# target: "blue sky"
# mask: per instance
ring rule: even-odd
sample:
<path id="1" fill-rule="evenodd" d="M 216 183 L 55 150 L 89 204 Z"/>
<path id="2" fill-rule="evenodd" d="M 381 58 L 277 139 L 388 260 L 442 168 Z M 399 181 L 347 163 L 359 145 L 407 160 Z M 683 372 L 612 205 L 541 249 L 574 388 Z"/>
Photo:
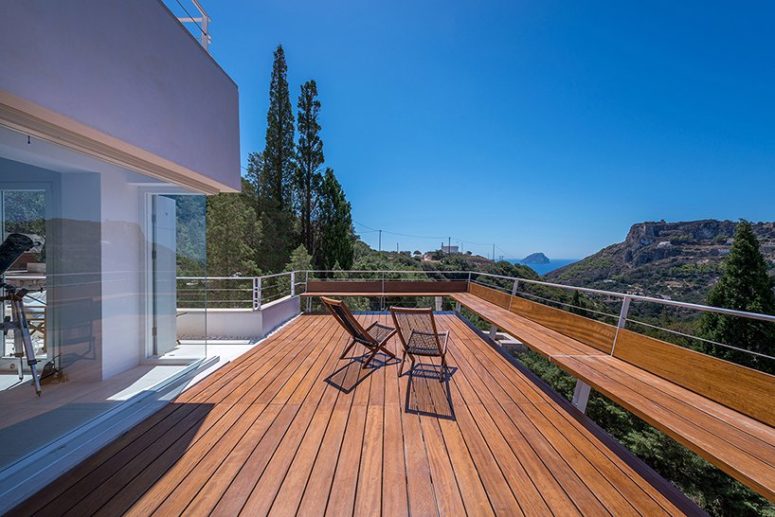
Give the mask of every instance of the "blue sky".
<path id="1" fill-rule="evenodd" d="M 211 1 L 204 3 L 212 18 L 213 54 L 240 87 L 243 164 L 249 152 L 263 149 L 272 51 L 279 42 L 286 48 L 293 103 L 302 82 L 314 77 L 320 91 L 325 160 L 335 170 L 352 204 L 356 228 L 370 245 L 377 245 L 377 228 L 426 239 L 383 233 L 385 249 L 431 249 L 447 235 L 475 252 L 489 255 L 494 242 L 499 256 L 518 257 L 539 250 L 554 258 L 578 258 L 623 239 L 631 224 L 646 220 L 688 220 L 711 218 L 775 220 L 775 40 L 772 36 L 775 2 L 563 2 L 551 1 L 461 2 L 447 1 L 333 2 L 281 0 Z"/>

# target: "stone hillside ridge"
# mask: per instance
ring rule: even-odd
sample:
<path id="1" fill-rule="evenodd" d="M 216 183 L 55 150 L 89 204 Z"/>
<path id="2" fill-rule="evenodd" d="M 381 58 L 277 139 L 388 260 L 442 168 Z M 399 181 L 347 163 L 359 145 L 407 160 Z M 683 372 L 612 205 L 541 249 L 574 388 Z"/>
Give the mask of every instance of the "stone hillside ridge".
<path id="1" fill-rule="evenodd" d="M 731 247 L 737 222 L 725 220 L 702 220 L 687 222 L 643 222 L 632 226 L 623 242 L 612 245 L 578 262 L 546 274 L 547 279 L 560 283 L 698 302 L 702 302 L 711 286 L 716 282 L 721 272 L 721 263 Z M 771 271 L 775 274 L 775 222 L 752 223 L 754 231 L 759 239 L 762 251 L 770 265 Z"/>

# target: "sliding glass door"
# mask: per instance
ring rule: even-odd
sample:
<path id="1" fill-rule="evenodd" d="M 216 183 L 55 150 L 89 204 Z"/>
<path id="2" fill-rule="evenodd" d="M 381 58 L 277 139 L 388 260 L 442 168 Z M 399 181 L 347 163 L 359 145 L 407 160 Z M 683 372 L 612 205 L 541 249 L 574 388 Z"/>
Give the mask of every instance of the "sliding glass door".
<path id="1" fill-rule="evenodd" d="M 151 239 L 147 247 L 149 252 L 148 319 L 150 325 L 147 357 L 163 361 L 188 361 L 206 356 L 207 334 L 207 315 L 205 226 L 206 212 L 206 197 L 201 195 L 169 194 L 150 194 L 148 204 L 151 214 L 148 234 Z"/>

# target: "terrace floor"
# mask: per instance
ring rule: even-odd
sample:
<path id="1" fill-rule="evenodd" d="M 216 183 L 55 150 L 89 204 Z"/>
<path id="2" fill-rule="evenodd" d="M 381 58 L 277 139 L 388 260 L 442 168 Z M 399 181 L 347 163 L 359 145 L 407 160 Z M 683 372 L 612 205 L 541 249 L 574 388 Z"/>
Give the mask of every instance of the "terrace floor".
<path id="1" fill-rule="evenodd" d="M 374 361 L 376 368 L 361 369 L 357 359 L 337 360 L 348 339 L 330 316 L 301 316 L 249 352 L 185 392 L 166 407 L 37 494 L 13 512 L 17 514 L 114 515 L 125 512 L 137 515 L 265 514 L 398 515 L 474 514 L 529 515 L 673 515 L 700 511 L 636 459 L 626 453 L 569 404 L 544 388 L 531 374 L 516 367 L 454 315 L 437 315 L 439 328 L 451 330 L 449 361 L 452 371 L 445 382 L 438 382 L 437 364 L 428 364 L 398 378 L 396 361 Z M 378 318 L 388 323 L 387 315 L 362 315 L 364 324 Z"/>

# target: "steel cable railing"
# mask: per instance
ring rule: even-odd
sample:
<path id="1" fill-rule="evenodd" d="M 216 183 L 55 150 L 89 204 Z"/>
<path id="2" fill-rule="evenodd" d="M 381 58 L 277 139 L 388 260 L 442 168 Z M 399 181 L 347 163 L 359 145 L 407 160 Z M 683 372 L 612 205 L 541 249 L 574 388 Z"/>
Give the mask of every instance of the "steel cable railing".
<path id="1" fill-rule="evenodd" d="M 452 280 L 462 280 L 492 288 L 539 303 L 593 318 L 616 322 L 617 328 L 624 328 L 627 324 L 638 325 L 658 332 L 662 331 L 680 338 L 696 340 L 707 345 L 716 346 L 762 358 L 775 360 L 772 355 L 719 342 L 634 317 L 630 312 L 631 301 L 641 304 L 656 304 L 662 308 L 685 310 L 695 314 L 683 319 L 695 318 L 697 314 L 709 313 L 760 321 L 775 324 L 775 315 L 755 313 L 627 293 L 580 287 L 482 272 L 425 270 L 304 270 L 254 277 L 178 277 L 180 282 L 199 282 L 198 287 L 185 286 L 179 290 L 179 304 L 205 302 L 215 307 L 226 307 L 256 309 L 267 303 L 307 291 L 309 281 L 367 281 L 382 282 L 389 281 L 404 280 L 417 281 L 416 277 L 422 277 L 432 282 L 442 282 Z M 569 298 L 575 291 L 591 302 L 586 305 L 574 304 Z M 373 296 L 384 297 L 385 293 L 374 292 Z M 614 307 L 623 309 L 618 314 L 614 312 Z M 217 285 L 231 282 L 237 285 Z M 235 293 L 245 293 L 232 297 L 228 296 Z"/>

